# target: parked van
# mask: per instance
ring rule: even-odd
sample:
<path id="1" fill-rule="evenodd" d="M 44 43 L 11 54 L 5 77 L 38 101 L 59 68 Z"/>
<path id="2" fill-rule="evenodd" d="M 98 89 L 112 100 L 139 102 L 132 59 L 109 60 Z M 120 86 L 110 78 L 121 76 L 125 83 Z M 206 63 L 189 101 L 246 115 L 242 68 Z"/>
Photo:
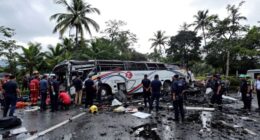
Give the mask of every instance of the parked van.
<path id="1" fill-rule="evenodd" d="M 248 70 L 247 73 L 248 76 L 249 74 L 252 79 L 256 79 L 259 74 L 260 76 L 260 69 L 251 69 L 253 70 Z"/>

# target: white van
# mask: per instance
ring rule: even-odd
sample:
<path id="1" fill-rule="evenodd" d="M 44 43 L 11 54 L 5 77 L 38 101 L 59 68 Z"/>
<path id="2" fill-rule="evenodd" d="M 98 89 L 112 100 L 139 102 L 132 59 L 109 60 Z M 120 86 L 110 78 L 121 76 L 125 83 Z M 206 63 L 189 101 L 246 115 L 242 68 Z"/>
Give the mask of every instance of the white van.
<path id="1" fill-rule="evenodd" d="M 260 69 L 251 69 L 253 70 L 248 70 L 247 73 L 248 76 L 249 74 L 252 79 L 256 79 L 259 74 L 260 76 Z"/>

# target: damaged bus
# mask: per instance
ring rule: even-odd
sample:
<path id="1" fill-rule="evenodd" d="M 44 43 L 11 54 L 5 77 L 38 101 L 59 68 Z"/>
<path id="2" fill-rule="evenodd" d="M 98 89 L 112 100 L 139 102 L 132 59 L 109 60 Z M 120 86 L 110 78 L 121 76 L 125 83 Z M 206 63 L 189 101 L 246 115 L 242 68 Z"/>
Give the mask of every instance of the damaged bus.
<path id="1" fill-rule="evenodd" d="M 150 62 L 127 61 L 111 60 L 93 60 L 83 61 L 69 60 L 63 62 L 59 64 L 54 67 L 53 72 L 57 75 L 59 80 L 64 84 L 67 89 L 72 86 L 72 80 L 74 76 L 78 75 L 82 78 L 83 82 L 87 77 L 92 76 L 92 78 L 96 83 L 97 77 L 101 78 L 103 85 L 101 90 L 102 96 L 112 95 L 118 92 L 120 88 L 124 88 L 124 89 L 127 94 L 131 94 L 135 93 L 142 92 L 142 86 L 141 82 L 145 74 L 147 74 L 149 79 L 152 80 L 156 74 L 159 75 L 159 78 L 163 85 L 163 90 L 166 92 L 170 92 L 171 88 L 171 84 L 172 76 L 176 74 L 176 72 L 167 69 L 164 63 Z"/>

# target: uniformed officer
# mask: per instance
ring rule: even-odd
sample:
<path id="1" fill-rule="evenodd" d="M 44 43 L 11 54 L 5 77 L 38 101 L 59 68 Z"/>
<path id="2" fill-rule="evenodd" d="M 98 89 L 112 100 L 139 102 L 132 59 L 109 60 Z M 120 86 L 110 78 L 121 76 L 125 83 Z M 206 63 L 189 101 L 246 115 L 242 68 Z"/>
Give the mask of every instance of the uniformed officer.
<path id="1" fill-rule="evenodd" d="M 221 87 L 221 83 L 219 78 L 218 75 L 213 75 L 213 79 L 212 84 L 213 93 L 214 93 L 211 99 L 211 103 L 210 106 L 214 106 L 212 105 L 215 104 L 215 103 L 219 105 L 218 106 L 219 110 L 222 110 L 222 98 Z"/>
<path id="2" fill-rule="evenodd" d="M 84 85 L 85 85 L 86 96 L 85 107 L 86 108 L 88 108 L 88 106 L 92 106 L 93 104 L 93 100 L 95 95 L 96 87 L 95 89 L 94 81 L 93 81 L 91 76 L 89 76 L 89 79 L 85 81 Z"/>
<path id="3" fill-rule="evenodd" d="M 183 100 L 183 91 L 185 87 L 184 83 L 181 79 L 177 79 L 180 77 L 178 75 L 174 75 L 174 80 L 175 78 L 174 82 L 173 82 L 171 87 L 172 91 L 173 102 L 175 114 L 175 120 L 178 121 L 179 121 L 179 113 L 181 114 L 181 118 L 183 122 L 184 121 L 184 117 Z"/>
<path id="4" fill-rule="evenodd" d="M 253 87 L 252 82 L 249 75 L 246 75 L 247 87 L 247 91 L 245 97 L 245 109 L 249 111 L 251 110 L 251 106 L 252 98 Z"/>
<path id="5" fill-rule="evenodd" d="M 156 112 L 160 111 L 159 110 L 159 101 L 161 89 L 162 85 L 160 79 L 159 81 L 159 77 L 160 76 L 156 75 L 155 74 L 154 79 L 151 83 L 151 89 L 152 95 L 150 105 L 150 112 L 153 108 L 153 103 L 156 98 Z"/>
<path id="6" fill-rule="evenodd" d="M 242 100 L 244 105 L 242 109 L 246 109 L 246 102 L 245 98 L 246 100 L 247 89 L 248 87 L 247 82 L 245 76 L 246 75 L 241 75 L 239 76 L 241 81 L 240 84 L 240 89 Z"/>
<path id="7" fill-rule="evenodd" d="M 144 104 L 146 108 L 147 106 L 147 102 L 149 105 L 150 101 L 150 98 L 151 94 L 150 90 L 151 82 L 147 77 L 148 77 L 145 73 L 144 78 L 142 81 L 143 88 L 143 92 Z"/>

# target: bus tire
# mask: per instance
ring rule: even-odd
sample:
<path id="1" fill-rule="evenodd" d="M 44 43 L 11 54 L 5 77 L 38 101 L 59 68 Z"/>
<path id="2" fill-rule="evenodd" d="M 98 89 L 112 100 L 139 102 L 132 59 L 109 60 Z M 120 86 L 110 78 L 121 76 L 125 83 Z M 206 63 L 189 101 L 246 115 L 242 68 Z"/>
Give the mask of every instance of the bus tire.
<path id="1" fill-rule="evenodd" d="M 112 95 L 112 91 L 109 85 L 104 84 L 103 86 L 102 84 L 100 91 L 101 89 L 101 96 L 102 100 L 107 99 Z"/>
<path id="2" fill-rule="evenodd" d="M 166 95 L 170 94 L 171 90 L 171 81 L 167 80 L 163 83 L 163 91 L 165 95 Z"/>

